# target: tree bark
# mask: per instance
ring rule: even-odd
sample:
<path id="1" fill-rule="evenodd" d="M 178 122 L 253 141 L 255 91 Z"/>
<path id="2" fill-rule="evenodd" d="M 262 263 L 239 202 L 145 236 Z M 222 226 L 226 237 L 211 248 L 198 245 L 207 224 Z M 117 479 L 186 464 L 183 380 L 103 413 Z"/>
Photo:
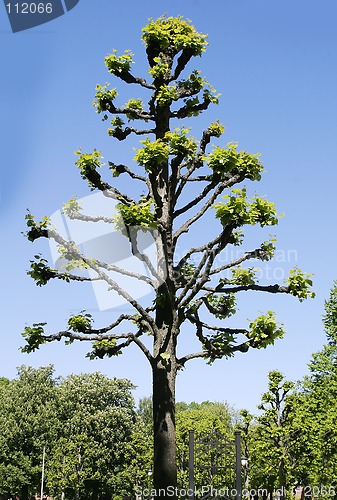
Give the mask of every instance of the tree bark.
<path id="1" fill-rule="evenodd" d="M 175 363 L 159 361 L 152 367 L 153 379 L 153 409 L 154 431 L 154 487 L 157 496 L 176 498 L 173 494 L 177 485 L 176 452 L 175 410 L 175 392 L 176 370 Z"/>

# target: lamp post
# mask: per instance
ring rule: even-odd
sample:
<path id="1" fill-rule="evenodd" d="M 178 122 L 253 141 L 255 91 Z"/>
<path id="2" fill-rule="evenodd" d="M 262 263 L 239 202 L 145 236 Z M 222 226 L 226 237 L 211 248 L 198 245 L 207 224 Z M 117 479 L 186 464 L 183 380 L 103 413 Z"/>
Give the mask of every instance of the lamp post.
<path id="1" fill-rule="evenodd" d="M 245 496 L 250 496 L 246 493 L 248 493 L 248 460 L 244 455 L 241 459 L 241 464 L 244 474 L 244 490 Z"/>
<path id="2" fill-rule="evenodd" d="M 151 477 L 152 479 L 153 472 L 151 466 L 148 471 L 148 485 L 149 497 L 148 495 L 149 500 L 151 499 L 152 482 Z"/>

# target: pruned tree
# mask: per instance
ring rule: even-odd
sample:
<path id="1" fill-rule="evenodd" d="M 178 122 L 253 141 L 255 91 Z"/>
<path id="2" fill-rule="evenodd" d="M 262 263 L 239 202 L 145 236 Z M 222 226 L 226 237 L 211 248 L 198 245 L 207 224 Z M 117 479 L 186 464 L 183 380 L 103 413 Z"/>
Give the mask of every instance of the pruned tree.
<path id="1" fill-rule="evenodd" d="M 336 404 L 337 390 L 337 353 L 336 344 L 337 322 L 337 281 L 334 280 L 329 297 L 325 302 L 325 310 L 323 316 L 323 323 L 327 341 L 319 352 L 313 353 L 308 365 L 309 373 L 302 380 L 295 395 L 293 403 L 293 412 L 297 427 L 301 428 L 302 440 L 302 453 L 299 453 L 298 468 L 302 484 L 307 485 L 306 492 L 314 491 L 322 496 L 327 494 L 332 495 L 336 494 L 337 488 L 336 474 L 337 470 L 337 435 L 335 431 L 337 419 L 337 408 Z"/>
<path id="2" fill-rule="evenodd" d="M 210 145 L 212 140 L 221 137 L 225 129 L 219 122 L 211 123 L 197 141 L 185 127 L 177 128 L 178 121 L 198 116 L 211 105 L 218 103 L 218 95 L 197 69 L 188 74 L 186 68 L 195 56 L 201 56 L 207 47 L 206 35 L 197 32 L 190 22 L 183 19 L 164 16 L 148 23 L 143 29 L 142 37 L 146 50 L 150 80 L 134 76 L 131 70 L 134 55 L 128 50 L 122 56 L 114 52 L 106 57 L 105 63 L 109 72 L 123 82 L 141 88 L 141 93 L 149 92 L 147 105 L 140 99 L 131 99 L 123 106 L 116 104 L 117 91 L 106 86 L 97 85 L 94 107 L 106 121 L 111 114 L 110 136 L 120 141 L 143 135 L 132 165 L 108 163 L 114 182 L 103 180 L 100 171 L 102 154 L 97 149 L 90 153 L 78 152 L 77 167 L 91 189 L 102 193 L 105 198 L 118 203 L 119 215 L 114 217 L 86 215 L 75 197 L 64 207 L 64 213 L 71 219 L 92 223 L 112 224 L 112 230 L 121 229 L 128 239 L 132 254 L 147 267 L 148 273 L 140 273 L 85 255 L 75 243 L 60 234 L 46 217 L 38 223 L 30 213 L 26 216 L 28 227 L 27 236 L 30 241 L 48 237 L 58 245 L 62 256 L 68 263 L 65 270 L 54 269 L 38 255 L 32 263 L 29 273 L 40 286 L 52 279 L 60 279 L 68 282 L 98 280 L 106 283 L 112 294 L 117 294 L 130 304 L 131 313 L 116 314 L 112 311 L 111 323 L 105 327 L 94 329 L 91 315 L 84 312 L 71 317 L 65 329 L 55 333 L 45 333 L 45 322 L 25 327 L 24 336 L 27 343 L 23 350 L 30 353 L 44 343 L 62 339 L 69 341 L 88 341 L 92 343 L 91 357 L 115 356 L 130 345 L 135 343 L 151 365 L 153 382 L 154 450 L 154 487 L 164 489 L 176 486 L 175 389 L 177 372 L 190 360 L 201 358 L 209 362 L 255 348 L 264 348 L 283 336 L 284 331 L 271 310 L 250 322 L 248 327 L 231 328 L 226 319 L 236 313 L 236 293 L 246 291 L 291 294 L 301 299 L 312 296 L 310 276 L 295 268 L 284 284 L 263 285 L 258 283 L 255 268 L 242 266 L 250 260 L 266 261 L 272 258 L 275 249 L 273 240 L 263 242 L 260 246 L 243 252 L 237 259 L 225 261 L 221 258 L 228 247 L 243 245 L 243 227 L 252 225 L 273 226 L 279 221 L 275 205 L 263 197 L 249 197 L 244 182 L 260 180 L 263 168 L 258 155 L 238 150 L 237 144 L 229 143 L 226 147 Z M 146 305 L 111 277 L 111 272 L 146 284 L 153 292 L 154 301 Z M 180 353 L 177 349 L 179 335 L 185 330 L 189 336 L 194 336 L 201 346 L 196 352 Z M 151 231 L 156 250 L 156 262 L 150 259 L 139 243 L 141 231 Z M 214 232 L 210 238 L 200 227 L 213 209 L 216 220 L 208 230 Z M 189 247 L 194 227 L 199 227 L 195 246 Z M 89 269 L 91 276 L 84 276 L 73 269 L 81 267 Z M 132 190 L 125 192 L 125 178 L 132 183 Z M 139 197 L 130 196 L 137 190 L 139 185 Z M 149 346 L 148 335 L 153 342 Z M 225 193 L 224 200 L 218 198 Z M 186 251 L 180 250 L 188 244 Z"/>
<path id="3" fill-rule="evenodd" d="M 256 461 L 260 460 L 259 465 L 256 469 L 267 483 L 262 486 L 269 488 L 271 492 L 276 489 L 280 489 L 280 498 L 285 498 L 289 486 L 290 448 L 295 438 L 291 434 L 295 432 L 291 427 L 291 406 L 288 399 L 290 394 L 294 387 L 292 382 L 284 380 L 284 376 L 279 371 L 271 371 L 269 375 L 268 391 L 262 395 L 262 401 L 258 408 L 263 412 L 257 419 L 259 424 L 255 432 L 255 449 Z"/>

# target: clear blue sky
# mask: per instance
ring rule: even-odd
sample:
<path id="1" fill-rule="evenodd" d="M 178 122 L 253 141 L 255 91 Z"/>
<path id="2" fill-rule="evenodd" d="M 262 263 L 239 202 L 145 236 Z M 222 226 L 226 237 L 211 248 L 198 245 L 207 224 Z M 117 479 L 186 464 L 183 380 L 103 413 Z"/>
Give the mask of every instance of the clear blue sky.
<path id="1" fill-rule="evenodd" d="M 74 166 L 74 151 L 79 147 L 90 151 L 94 146 L 102 150 L 106 159 L 118 162 L 132 153 L 106 136 L 106 128 L 91 106 L 96 84 L 111 81 L 123 92 L 123 86 L 111 79 L 104 66 L 104 57 L 114 48 L 121 52 L 128 47 L 135 55 L 134 73 L 141 75 L 145 67 L 145 58 L 141 41 L 141 28 L 149 18 L 166 13 L 190 18 L 198 30 L 209 35 L 209 47 L 206 53 L 194 63 L 221 94 L 220 104 L 189 124 L 195 136 L 217 117 L 226 127 L 223 144 L 237 139 L 242 149 L 261 153 L 266 172 L 262 181 L 254 187 L 259 194 L 268 196 L 285 215 L 274 232 L 278 239 L 278 259 L 274 262 L 271 276 L 282 277 L 294 264 L 313 274 L 316 299 L 301 303 L 293 297 L 252 294 L 240 301 L 239 326 L 246 326 L 246 318 L 252 319 L 261 311 L 272 308 L 287 328 L 287 336 L 272 347 L 216 362 L 211 368 L 200 361 L 193 361 L 178 378 L 177 400 L 225 400 L 239 408 L 246 407 L 253 411 L 266 387 L 268 371 L 278 369 L 292 381 L 301 378 L 312 353 L 320 349 L 325 340 L 321 320 L 324 302 L 337 275 L 336 261 L 337 107 L 337 5 L 335 0 L 316 1 L 214 0 L 212 4 L 199 0 L 186 0 L 182 2 L 151 0 L 115 2 L 111 0 L 80 0 L 79 4 L 67 14 L 43 26 L 15 34 L 11 32 L 4 6 L 0 5 L 0 35 L 2 47 L 2 67 L 0 85 L 1 115 L 1 330 L 0 376 L 14 377 L 19 364 L 37 366 L 54 363 L 58 375 L 99 370 L 110 376 L 130 378 L 137 385 L 136 398 L 151 395 L 151 371 L 139 351 L 132 349 L 116 359 L 91 362 L 84 357 L 88 346 L 51 344 L 28 356 L 20 353 L 19 348 L 23 343 L 20 334 L 26 323 L 48 321 L 51 332 L 62 329 L 70 313 L 86 308 L 93 310 L 97 307 L 91 289 L 54 282 L 40 289 L 26 274 L 30 259 L 36 252 L 49 252 L 47 243 L 30 244 L 20 233 L 25 230 L 24 216 L 27 208 L 38 217 L 51 214 L 73 195 L 84 196 L 89 192 Z M 109 321 L 109 312 L 101 312 L 99 321 Z M 257 231 L 256 244 L 266 238 Z"/>

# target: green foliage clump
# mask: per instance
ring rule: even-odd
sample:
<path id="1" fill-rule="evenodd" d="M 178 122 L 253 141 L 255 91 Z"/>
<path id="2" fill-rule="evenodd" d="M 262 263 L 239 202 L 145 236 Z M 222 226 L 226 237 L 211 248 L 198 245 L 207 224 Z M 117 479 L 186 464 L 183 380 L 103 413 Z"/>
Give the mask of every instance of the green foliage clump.
<path id="1" fill-rule="evenodd" d="M 168 17 L 164 15 L 155 20 L 151 18 L 149 24 L 142 29 L 143 33 L 142 39 L 147 47 L 155 48 L 156 56 L 169 49 L 174 55 L 183 50 L 189 50 L 193 56 L 200 55 L 204 51 L 207 45 L 206 40 L 207 36 L 197 32 L 190 21 L 185 21 L 181 16 L 177 17 Z"/>
<path id="2" fill-rule="evenodd" d="M 211 136 L 214 137 L 218 138 L 223 134 L 225 129 L 224 126 L 221 125 L 219 121 L 217 121 L 213 123 L 208 127 L 208 130 Z"/>
<path id="3" fill-rule="evenodd" d="M 325 331 L 330 342 L 334 344 L 337 339 L 337 281 L 334 281 L 333 287 L 331 290 L 329 298 L 325 303 L 325 314 L 323 317 L 323 322 Z"/>
<path id="4" fill-rule="evenodd" d="M 219 98 L 221 94 L 217 94 L 215 89 L 211 86 L 209 84 L 206 80 L 203 80 L 203 86 L 208 86 L 208 88 L 205 88 L 202 93 L 202 101 L 200 101 L 199 96 L 195 96 L 187 98 L 183 99 L 185 105 L 178 113 L 179 118 L 183 112 L 183 116 L 191 117 L 200 115 L 201 110 L 197 107 L 204 105 L 208 106 L 210 103 L 214 104 L 218 104 Z"/>
<path id="5" fill-rule="evenodd" d="M 256 274 L 259 270 L 251 267 L 245 268 L 240 267 L 242 266 L 238 266 L 232 269 L 231 268 L 232 277 L 229 281 L 230 285 L 231 284 L 246 286 L 253 285 L 258 281 L 256 277 Z"/>
<path id="6" fill-rule="evenodd" d="M 169 105 L 174 101 L 178 100 L 179 96 L 176 83 L 172 85 L 168 85 L 164 84 L 166 85 L 162 85 L 158 91 L 156 96 L 156 100 L 159 105 L 160 106 L 164 106 Z"/>
<path id="7" fill-rule="evenodd" d="M 196 265 L 191 262 L 185 262 L 180 268 L 180 272 L 182 276 L 186 277 L 190 277 L 191 276 L 195 273 L 196 269 Z"/>
<path id="8" fill-rule="evenodd" d="M 105 59 L 105 63 L 109 71 L 114 74 L 117 75 L 124 72 L 129 72 L 131 68 L 131 64 L 133 64 L 133 53 L 129 50 L 125 50 L 123 55 L 117 57 L 117 50 L 113 49 L 112 54 L 109 54 Z"/>
<path id="9" fill-rule="evenodd" d="M 274 343 L 277 338 L 282 338 L 285 332 L 283 325 L 278 323 L 274 312 L 268 311 L 266 315 L 262 315 L 256 318 L 255 320 L 250 322 L 249 326 L 250 330 L 247 334 L 248 339 L 253 339 L 254 344 L 260 348 L 264 348 Z"/>
<path id="10" fill-rule="evenodd" d="M 131 110 L 135 110 L 134 114 L 132 111 L 131 111 L 125 114 L 129 120 L 133 120 L 138 118 L 138 116 L 139 116 L 137 112 L 139 112 L 143 110 L 143 104 L 141 99 L 131 99 L 126 103 L 126 107 Z"/>
<path id="11" fill-rule="evenodd" d="M 39 255 L 34 255 L 36 261 L 31 261 L 31 270 L 26 273 L 33 278 L 38 286 L 42 286 L 48 283 L 49 280 L 53 278 L 57 275 L 57 271 L 50 268 L 47 264 L 48 264 L 47 260 L 43 258 Z"/>
<path id="12" fill-rule="evenodd" d="M 114 127 L 108 129 L 108 135 L 112 137 L 117 137 L 122 133 L 123 129 L 124 121 L 119 117 L 114 117 L 111 121 L 111 125 Z"/>
<path id="13" fill-rule="evenodd" d="M 170 155 L 186 159 L 192 159 L 196 151 L 197 147 L 195 139 L 187 136 L 189 129 L 177 128 L 172 132 L 167 132 L 164 138 L 152 141 L 148 138 L 144 140 L 140 141 L 144 146 L 143 148 L 136 150 L 136 154 L 134 158 L 148 173 L 153 173 L 161 166 L 167 164 Z"/>
<path id="14" fill-rule="evenodd" d="M 94 186 L 90 180 L 90 176 L 96 172 L 96 169 L 102 167 L 104 164 L 99 160 L 104 157 L 102 155 L 95 147 L 93 153 L 83 153 L 79 150 L 75 151 L 75 155 L 79 156 L 75 164 L 80 171 L 81 177 L 85 180 L 87 180 L 94 190 Z"/>
<path id="15" fill-rule="evenodd" d="M 184 92 L 192 94 L 195 94 L 199 92 L 203 89 L 205 85 L 209 85 L 208 84 L 207 80 L 203 77 L 200 76 L 200 72 L 199 70 L 195 70 L 186 78 L 188 79 L 178 82 L 177 83 L 177 87 L 180 91 L 182 88 Z"/>
<path id="16" fill-rule="evenodd" d="M 209 304 L 212 306 L 215 317 L 222 319 L 228 318 L 236 313 L 236 299 L 234 293 L 225 294 L 219 295 L 212 294 L 208 299 Z"/>
<path id="17" fill-rule="evenodd" d="M 29 353 L 33 352 L 38 349 L 41 345 L 45 343 L 45 339 L 43 338 L 45 322 L 40 323 L 34 323 L 32 327 L 26 326 L 22 335 L 26 342 L 25 346 L 21 348 L 21 351 L 25 353 Z"/>
<path id="18" fill-rule="evenodd" d="M 145 146 L 141 149 L 136 150 L 136 154 L 134 158 L 139 164 L 139 165 L 143 166 L 148 173 L 151 173 L 157 169 L 161 165 L 166 163 L 168 159 L 169 151 L 169 145 L 161 139 L 159 139 L 152 141 L 148 138 L 139 142 Z"/>
<path id="19" fill-rule="evenodd" d="M 153 200 L 142 197 L 140 201 L 136 203 L 129 205 L 119 203 L 116 207 L 120 212 L 115 216 L 115 221 L 116 229 L 123 231 L 125 227 L 137 227 L 150 229 L 155 229 L 157 226 L 154 215 L 153 208 Z"/>
<path id="20" fill-rule="evenodd" d="M 268 241 L 263 242 L 260 248 L 259 255 L 259 259 L 263 261 L 267 261 L 272 259 L 274 255 L 276 249 L 275 245 L 276 239 L 272 238 Z"/>
<path id="21" fill-rule="evenodd" d="M 33 498 L 40 489 L 42 452 L 45 447 L 44 492 L 56 500 L 64 497 L 81 500 L 93 497 L 93 488 L 100 492 L 101 496 L 118 499 L 133 496 L 135 484 L 144 483 L 151 463 L 148 447 L 148 437 L 143 422 L 137 414 L 131 391 L 135 387 L 126 379 L 110 379 L 100 373 L 70 375 L 64 378 L 55 378 L 53 365 L 36 369 L 24 366 L 19 367 L 17 379 L 0 382 L 0 498 L 10 497 Z"/>
<path id="22" fill-rule="evenodd" d="M 222 175 L 230 173 L 231 174 L 243 174 L 244 178 L 252 180 L 261 180 L 261 173 L 265 170 L 259 160 L 259 154 L 250 154 L 245 151 L 237 151 L 237 143 L 227 143 L 227 149 L 216 146 L 213 150 L 205 159 L 208 165 L 214 172 Z"/>
<path id="23" fill-rule="evenodd" d="M 103 340 L 96 341 L 92 343 L 92 351 L 85 356 L 92 360 L 98 358 L 102 359 L 105 356 L 110 357 L 115 356 L 121 354 L 121 351 L 116 347 L 117 343 L 115 339 L 101 339 Z"/>
<path id="24" fill-rule="evenodd" d="M 79 202 L 78 203 L 77 198 L 78 197 L 74 196 L 66 203 L 64 203 L 62 209 L 64 214 L 70 216 L 74 213 L 77 212 L 78 212 L 81 210 L 81 206 Z"/>
<path id="25" fill-rule="evenodd" d="M 234 432 L 233 423 L 236 418 L 235 410 L 226 403 L 205 401 L 201 403 L 192 402 L 188 403 L 177 403 L 176 419 L 177 429 L 177 457 L 179 465 L 178 472 L 178 484 L 183 485 L 188 484 L 188 458 L 190 429 L 194 430 L 196 464 L 211 464 L 203 467 L 195 467 L 194 479 L 196 490 L 201 491 L 203 485 L 208 484 L 212 464 L 217 464 L 216 468 L 217 472 L 212 476 L 212 487 L 220 489 L 227 485 L 235 484 L 234 469 L 232 465 L 235 461 Z"/>
<path id="26" fill-rule="evenodd" d="M 84 260 L 80 257 L 80 253 L 78 247 L 74 243 L 70 242 L 66 246 L 62 245 L 58 245 L 58 253 L 61 255 L 59 256 L 67 262 L 62 265 L 68 271 L 76 269 L 78 270 L 89 269 L 89 259 Z"/>
<path id="27" fill-rule="evenodd" d="M 110 89 L 107 87 L 111 84 L 107 83 L 103 86 L 98 84 L 96 85 L 96 89 L 95 100 L 93 101 L 93 105 L 96 109 L 97 113 L 101 113 L 101 112 L 106 110 L 104 103 L 108 102 L 112 102 L 117 96 L 118 94 L 116 89 L 114 88 Z"/>
<path id="28" fill-rule="evenodd" d="M 290 270 L 289 276 L 286 282 L 288 286 L 290 294 L 297 297 L 301 302 L 305 299 L 309 297 L 314 298 L 316 294 L 309 289 L 314 285 L 311 278 L 312 274 L 302 272 L 299 268 L 295 267 L 294 269 Z"/>
<path id="29" fill-rule="evenodd" d="M 44 231 L 47 231 L 50 225 L 50 218 L 46 216 L 43 216 L 40 222 L 36 222 L 35 217 L 31 213 L 27 213 L 25 217 L 27 227 L 29 228 L 27 232 L 26 233 L 27 239 L 32 242 L 39 238 Z"/>
<path id="30" fill-rule="evenodd" d="M 216 210 L 216 217 L 219 218 L 223 226 L 229 225 L 234 227 L 239 227 L 247 224 L 254 225 L 258 223 L 262 227 L 266 225 L 274 225 L 278 223 L 278 219 L 275 204 L 267 200 L 256 196 L 248 201 L 246 194 L 246 188 L 236 188 L 231 191 L 232 195 L 227 195 L 222 197 L 229 200 L 226 204 L 222 203 L 218 203 L 213 206 Z"/>
<path id="31" fill-rule="evenodd" d="M 193 158 L 197 148 L 196 140 L 187 136 L 189 129 L 181 129 L 177 128 L 172 132 L 167 132 L 165 135 L 165 141 L 167 141 L 169 145 L 169 155 L 176 155 L 187 159 L 189 158 Z"/>
<path id="32" fill-rule="evenodd" d="M 72 314 L 68 321 L 68 324 L 69 328 L 75 332 L 79 332 L 83 333 L 90 330 L 92 325 L 92 315 L 88 313 L 83 314 L 85 313 L 82 310 L 80 314 Z"/>
<path id="33" fill-rule="evenodd" d="M 170 74 L 170 67 L 167 62 L 164 61 L 162 57 L 158 56 L 153 58 L 153 62 L 155 63 L 148 71 L 151 76 L 155 79 L 165 79 L 169 78 Z"/>

